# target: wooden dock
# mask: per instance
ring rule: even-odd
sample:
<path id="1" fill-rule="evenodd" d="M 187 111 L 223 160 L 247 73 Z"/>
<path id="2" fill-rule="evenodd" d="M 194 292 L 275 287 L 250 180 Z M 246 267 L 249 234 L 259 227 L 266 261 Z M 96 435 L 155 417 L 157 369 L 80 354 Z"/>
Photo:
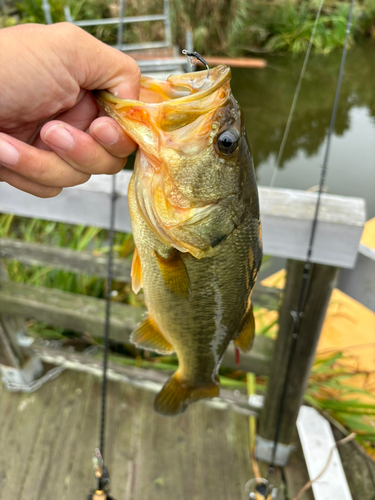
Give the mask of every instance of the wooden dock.
<path id="1" fill-rule="evenodd" d="M 218 410 L 203 404 L 195 404 L 183 415 L 173 418 L 158 416 L 153 409 L 154 393 L 123 383 L 109 381 L 106 461 L 112 477 L 111 495 L 117 500 L 214 500 L 246 499 L 244 484 L 253 477 L 249 449 L 248 418 L 235 412 Z M 62 375 L 32 394 L 8 393 L 0 383 L 0 500 L 84 500 L 95 485 L 91 458 L 98 441 L 100 410 L 100 379 L 93 375 L 66 370 Z"/>

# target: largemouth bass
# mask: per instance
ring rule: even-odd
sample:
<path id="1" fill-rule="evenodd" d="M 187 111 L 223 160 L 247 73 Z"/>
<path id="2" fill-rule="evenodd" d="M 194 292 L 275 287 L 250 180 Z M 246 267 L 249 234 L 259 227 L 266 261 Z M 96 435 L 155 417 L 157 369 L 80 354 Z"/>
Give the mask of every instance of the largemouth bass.
<path id="1" fill-rule="evenodd" d="M 142 286 L 149 314 L 131 335 L 131 341 L 138 346 L 163 354 L 178 353 L 179 369 L 166 383 L 155 399 L 155 410 L 164 415 L 174 415 L 182 412 L 194 401 L 219 395 L 218 370 L 224 353 L 231 339 L 244 352 L 251 348 L 254 335 L 254 317 L 250 298 L 261 262 L 262 251 L 258 196 L 252 160 L 241 111 L 230 90 L 230 69 L 220 65 L 210 70 L 208 79 L 206 71 L 170 76 L 165 82 L 142 77 L 139 101 L 120 99 L 104 91 L 97 92 L 95 96 L 100 106 L 121 125 L 124 130 L 139 146 L 128 192 L 129 206 L 136 249 L 132 265 L 132 288 L 137 293 Z"/>

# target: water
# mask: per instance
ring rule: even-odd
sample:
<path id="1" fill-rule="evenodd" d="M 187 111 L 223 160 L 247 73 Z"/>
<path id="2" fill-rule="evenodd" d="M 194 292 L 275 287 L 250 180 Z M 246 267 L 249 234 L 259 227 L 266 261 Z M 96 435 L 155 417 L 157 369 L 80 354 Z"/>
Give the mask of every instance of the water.
<path id="1" fill-rule="evenodd" d="M 366 198 L 367 218 L 375 217 L 375 44 L 352 48 L 348 53 L 334 134 L 332 140 L 326 183 L 329 193 Z M 265 69 L 233 69 L 232 91 L 242 107 L 260 186 L 269 186 L 285 126 L 302 65 L 303 57 L 287 54 L 267 59 L 269 66 Z M 325 56 L 312 55 L 305 75 L 286 147 L 276 179 L 275 187 L 299 189 L 305 190 L 318 185 L 326 138 L 330 120 L 341 57 L 341 50 Z"/>

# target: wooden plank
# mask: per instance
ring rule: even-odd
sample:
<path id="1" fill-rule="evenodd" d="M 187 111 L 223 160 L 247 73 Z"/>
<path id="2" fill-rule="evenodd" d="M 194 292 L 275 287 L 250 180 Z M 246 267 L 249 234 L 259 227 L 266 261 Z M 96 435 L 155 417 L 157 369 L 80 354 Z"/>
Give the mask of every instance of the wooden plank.
<path id="1" fill-rule="evenodd" d="M 136 387 L 144 388 L 155 393 L 159 392 L 166 381 L 173 371 L 162 370 L 155 370 L 151 368 L 141 368 L 137 366 L 124 364 L 124 358 L 111 355 L 109 359 L 108 379 L 115 381 L 125 382 Z M 66 367 L 71 369 L 101 376 L 102 370 L 102 359 L 98 357 L 70 351 L 66 349 L 56 349 L 38 345 L 34 345 L 34 351 L 44 362 L 59 365 L 63 364 Z M 221 388 L 220 397 L 212 400 L 204 400 L 202 403 L 223 411 L 229 409 L 242 415 L 256 415 L 255 411 L 249 408 L 247 396 L 239 391 Z"/>
<path id="2" fill-rule="evenodd" d="M 268 65 L 265 59 L 257 58 L 233 58 L 214 56 L 205 56 L 205 59 L 209 65 L 218 65 L 222 64 L 226 65 L 230 67 L 253 68 L 264 68 Z"/>
<path id="3" fill-rule="evenodd" d="M 317 193 L 306 192 L 288 189 L 260 188 L 260 206 L 265 254 L 299 260 L 306 259 L 312 220 L 314 215 L 317 197 Z M 366 216 L 364 199 L 323 194 L 311 260 L 311 262 L 346 268 L 354 268 L 358 247 Z"/>
<path id="4" fill-rule="evenodd" d="M 95 275 L 103 278 L 107 278 L 107 270 L 108 260 L 106 255 L 94 255 L 90 252 L 73 250 L 66 248 L 56 247 L 34 243 L 30 243 L 14 239 L 0 239 L 0 257 L 14 259 L 28 265 L 47 266 L 74 272 Z M 130 278 L 131 260 L 115 258 L 113 262 L 113 274 L 117 282 L 130 282 Z"/>
<path id="5" fill-rule="evenodd" d="M 93 471 L 92 458 L 95 449 L 99 443 L 100 406 L 101 388 L 101 381 L 96 377 L 85 375 L 88 380 L 89 384 L 84 395 L 84 403 L 79 414 L 80 422 L 79 426 L 73 430 L 76 440 L 75 447 L 72 451 L 69 470 L 66 479 L 63 492 L 58 492 L 55 497 L 48 497 L 58 500 L 71 500 L 69 499 L 85 500 L 90 492 L 96 487 L 97 483 L 94 477 Z M 62 376 L 72 378 L 77 374 L 73 372 L 65 372 Z M 108 383 L 108 398 L 111 397 L 113 383 Z M 127 428 L 124 426 L 121 432 L 128 432 Z M 59 406 L 63 407 L 64 402 L 62 401 Z"/>
<path id="6" fill-rule="evenodd" d="M 112 477 L 111 496 L 119 500 L 166 500 L 172 498 L 202 500 L 209 498 L 246 500 L 244 486 L 252 476 L 248 439 L 247 417 L 229 412 L 223 412 L 201 404 L 194 405 L 184 414 L 172 419 L 163 417 L 155 413 L 152 407 L 154 395 L 150 392 L 124 384 L 109 382 L 108 387 L 108 413 L 107 444 L 104 455 Z M 0 472 L 9 473 L 1 481 L 0 500 L 15 498 L 22 500 L 58 500 L 85 499 L 95 483 L 92 472 L 91 455 L 98 441 L 100 380 L 92 376 L 79 374 L 67 370 L 60 377 L 46 385 L 33 395 L 11 394 L 12 403 L 4 407 L 13 413 L 0 414 L 0 422 L 4 416 L 7 425 L 0 427 L 2 448 Z M 30 397 L 34 400 L 23 408 L 28 423 L 19 411 L 20 402 Z M 10 459 L 13 473 L 4 468 Z M 26 445 L 29 441 L 34 444 L 30 453 Z M 0 386 L 0 399 L 4 391 Z"/>
<path id="7" fill-rule="evenodd" d="M 249 353 L 240 353 L 240 359 L 238 364 L 236 364 L 235 353 L 235 349 L 231 343 L 228 348 L 223 357 L 222 366 L 235 369 L 252 372 L 258 375 L 264 375 L 268 376 L 270 373 L 270 366 L 275 346 L 275 340 L 260 335 L 256 335 L 252 349 Z"/>
<path id="8" fill-rule="evenodd" d="M 309 290 L 307 302 L 300 325 L 299 335 L 288 379 L 288 388 L 284 404 L 284 413 L 279 442 L 288 445 L 290 442 L 304 394 L 312 364 L 315 357 L 315 352 L 331 294 L 337 276 L 337 268 L 315 264 L 312 269 L 309 284 Z M 284 292 L 284 297 L 279 316 L 279 330 L 272 360 L 270 376 L 265 403 L 259 422 L 259 436 L 273 442 L 279 413 L 280 402 L 283 389 L 293 330 L 293 321 L 291 313 L 297 310 L 304 266 L 304 262 L 288 261 L 287 268 L 287 280 Z"/>
<path id="9" fill-rule="evenodd" d="M 43 431 L 42 424 L 44 412 L 48 411 L 54 389 L 52 384 L 45 385 L 41 394 L 7 393 L 0 383 L 1 404 L 0 421 L 0 441 L 1 445 L 0 464 L 0 500 L 18 499 L 25 498 L 30 499 L 29 492 L 25 490 L 25 484 L 27 480 L 31 463 L 38 452 L 36 442 Z"/>
<path id="10" fill-rule="evenodd" d="M 287 466 L 283 468 L 284 475 L 289 499 L 294 499 L 300 491 L 310 480 L 300 442 L 297 432 L 294 432 L 292 440 L 294 444 L 295 442 L 296 448 L 292 453 Z M 314 500 L 314 496 L 310 487 L 300 498 L 300 500 Z"/>
<path id="11" fill-rule="evenodd" d="M 0 313 L 8 313 L 38 320 L 50 324 L 70 329 L 74 331 L 87 333 L 94 337 L 102 337 L 104 324 L 105 302 L 101 299 L 65 292 L 58 290 L 10 282 L 0 285 Z M 250 371 L 260 375 L 268 375 L 275 341 L 262 336 L 256 336 L 253 348 L 249 353 L 240 355 L 240 364 L 236 364 L 234 349 L 230 346 L 224 356 L 222 365 L 228 367 Z M 110 332 L 111 340 L 121 343 L 129 342 L 129 335 L 143 316 L 145 309 L 113 302 L 111 306 L 111 328 Z"/>
<path id="12" fill-rule="evenodd" d="M 22 262 L 28 265 L 47 266 L 79 273 L 83 273 L 95 275 L 103 278 L 107 278 L 107 257 L 95 255 L 89 252 L 82 252 L 65 248 L 51 246 L 25 242 L 13 239 L 0 239 L 0 257 L 4 257 L 14 259 Z M 265 287 L 257 283 L 252 295 L 253 302 L 258 306 L 273 310 L 277 310 L 279 306 L 279 302 L 281 291 L 275 288 Z M 130 278 L 131 260 L 115 258 L 113 262 L 113 274 L 117 282 L 130 282 Z"/>
<path id="13" fill-rule="evenodd" d="M 60 326 L 75 331 L 88 333 L 95 337 L 101 337 L 103 333 L 105 310 L 105 300 L 53 289 L 10 282 L 0 285 L 0 313 L 6 313 L 34 319 L 56 326 Z M 129 335 L 141 319 L 144 313 L 144 309 L 114 302 L 111 306 L 111 339 L 123 343 L 128 342 Z"/>
<path id="14" fill-rule="evenodd" d="M 368 500 L 374 500 L 375 496 L 375 462 L 356 441 L 352 441 L 344 445 L 337 448 L 345 471 L 346 476 L 353 499 Z M 340 431 L 336 423 L 332 428 L 332 432 L 337 442 L 342 439 L 348 434 L 345 429 L 345 433 Z"/>
<path id="15" fill-rule="evenodd" d="M 105 228 L 109 229 L 110 214 L 111 176 L 99 175 L 92 177 L 89 182 L 78 187 L 66 188 L 56 197 L 48 199 L 39 198 L 16 189 L 5 183 L 0 183 L 0 213 L 10 213 L 27 217 L 35 217 L 40 219 Z M 131 227 L 127 199 L 127 189 L 131 172 L 126 172 L 117 175 L 116 189 L 118 196 L 116 202 L 116 213 L 115 230 L 125 232 L 131 232 Z"/>
<path id="16" fill-rule="evenodd" d="M 352 498 L 337 448 L 335 446 L 335 442 L 329 422 L 313 408 L 303 405 L 300 409 L 297 421 L 297 427 L 310 479 L 314 481 L 312 485 L 312 489 L 316 500 L 323 500 L 328 497 L 331 500 L 352 500 Z M 324 474 L 319 476 L 324 469 Z"/>
<path id="17" fill-rule="evenodd" d="M 19 317 L 13 317 L 6 313 L 4 314 L 0 314 L 0 364 L 7 366 L 7 367 L 20 368 L 25 360 L 25 352 L 19 345 L 17 341 L 17 334 L 25 330 L 24 320 Z M 9 282 L 6 268 L 1 259 L 0 260 L 0 284 Z"/>
<path id="18" fill-rule="evenodd" d="M 5 183 L 0 183 L 0 212 L 77 224 L 108 228 L 109 221 L 111 177 L 103 175 L 92 176 L 87 183 L 77 187 L 64 189 L 60 195 L 51 199 L 40 199 L 18 190 Z M 305 260 L 307 251 L 308 240 L 316 202 L 317 194 L 303 191 L 260 187 L 259 192 L 265 254 L 301 260 Z M 365 220 L 365 204 L 364 199 L 323 194 L 312 258 L 313 262 L 334 266 L 350 268 L 354 267 L 359 242 Z M 127 200 L 127 188 L 131 175 L 131 171 L 122 171 L 117 176 L 117 214 L 115 226 L 117 231 L 131 232 L 131 228 Z"/>
<path id="19" fill-rule="evenodd" d="M 4 319 L 0 314 L 0 365 L 4 365 L 10 367 L 18 368 L 21 366 L 22 362 L 16 351 L 12 342 L 11 342 L 3 324 Z"/>
<path id="20" fill-rule="evenodd" d="M 82 404 L 87 386 L 87 376 L 75 373 L 75 377 L 63 376 L 59 377 L 55 383 L 51 383 L 53 390 L 49 403 L 42 415 L 40 423 L 40 431 L 36 440 L 33 455 L 29 465 L 29 469 L 20 500 L 49 500 L 55 497 L 56 493 L 64 490 L 67 472 L 71 457 L 71 451 L 79 437 L 77 430 L 82 425 L 80 413 Z M 90 453 L 88 449 L 88 462 L 90 459 Z"/>

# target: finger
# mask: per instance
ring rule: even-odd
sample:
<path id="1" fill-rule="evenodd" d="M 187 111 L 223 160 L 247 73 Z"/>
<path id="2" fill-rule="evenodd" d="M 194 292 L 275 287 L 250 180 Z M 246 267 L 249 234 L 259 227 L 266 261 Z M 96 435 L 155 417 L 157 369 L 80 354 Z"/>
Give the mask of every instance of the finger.
<path id="1" fill-rule="evenodd" d="M 44 198 L 48 198 L 57 196 L 62 190 L 62 188 L 58 187 L 45 186 L 34 182 L 29 180 L 6 168 L 0 166 L 0 182 L 6 182 L 12 186 L 18 189 L 38 197 Z"/>
<path id="2" fill-rule="evenodd" d="M 74 106 L 68 110 L 61 114 L 56 117 L 56 120 L 62 121 L 69 124 L 78 129 L 83 131 L 87 129 L 90 125 L 93 120 L 98 116 L 98 107 L 95 100 L 92 95 L 90 91 L 86 91 L 86 92 L 82 100 Z"/>
<path id="3" fill-rule="evenodd" d="M 106 89 L 122 98 L 138 99 L 140 80 L 140 70 L 134 59 L 111 47 L 101 42 L 83 30 L 69 23 L 61 23 L 47 27 L 51 32 L 51 39 L 59 41 L 58 52 L 63 59 L 66 66 L 82 88 L 91 90 L 96 89 Z M 57 29 L 61 32 L 56 36 Z M 70 41 L 74 39 L 74 45 Z"/>
<path id="4" fill-rule="evenodd" d="M 78 185 L 85 182 L 90 178 L 89 174 L 79 171 L 72 167 L 62 159 L 54 152 L 40 150 L 5 134 L 0 133 L 0 165 L 29 180 L 45 186 L 58 187 L 68 187 Z"/>
<path id="5" fill-rule="evenodd" d="M 122 156 L 114 156 L 110 153 L 88 134 L 61 122 L 54 121 L 45 125 L 41 132 L 41 138 L 45 142 L 63 159 L 70 165 L 77 170 L 91 174 L 113 174 L 119 172 L 124 166 L 126 162 L 127 150 L 123 151 Z M 120 141 L 125 137 L 119 131 L 115 131 L 116 139 Z"/>
<path id="6" fill-rule="evenodd" d="M 92 124 L 89 129 L 90 134 L 110 153 L 114 156 L 123 158 L 128 156 L 137 148 L 137 144 L 128 136 L 124 133 L 123 129 L 119 126 L 115 120 L 107 116 L 96 119 Z"/>
<path id="7" fill-rule="evenodd" d="M 98 107 L 90 91 L 86 91 L 83 99 L 70 109 L 53 118 L 55 119 L 67 123 L 80 130 L 86 131 L 92 122 L 98 115 Z M 44 143 L 39 134 L 33 144 L 37 149 L 52 150 Z"/>

